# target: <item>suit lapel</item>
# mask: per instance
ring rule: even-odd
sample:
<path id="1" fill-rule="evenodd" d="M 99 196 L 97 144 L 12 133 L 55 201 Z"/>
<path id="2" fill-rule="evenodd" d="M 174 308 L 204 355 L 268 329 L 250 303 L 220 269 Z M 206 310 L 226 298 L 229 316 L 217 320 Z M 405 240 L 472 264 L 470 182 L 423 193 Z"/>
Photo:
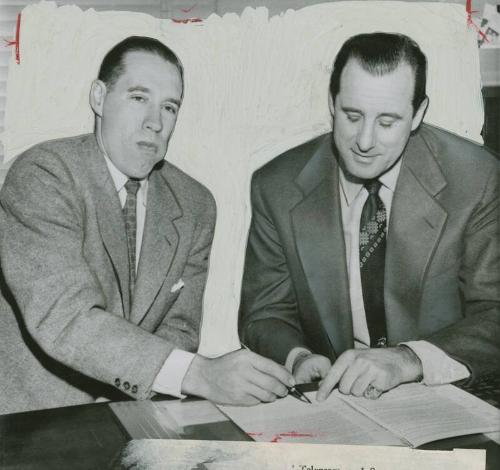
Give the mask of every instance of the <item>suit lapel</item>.
<path id="1" fill-rule="evenodd" d="M 100 234 L 107 252 L 113 265 L 120 289 L 124 316 L 127 317 L 130 310 L 129 287 L 128 252 L 125 228 L 120 201 L 102 153 L 98 146 L 94 136 L 92 135 L 82 157 L 87 159 L 91 176 L 90 187 L 91 192 L 97 195 L 96 202 L 96 210 Z"/>
<path id="2" fill-rule="evenodd" d="M 446 182 L 438 165 L 422 138 L 417 134 L 411 138 L 405 153 L 393 200 L 389 225 L 385 275 L 385 301 L 389 341 L 394 342 L 416 337 L 418 330 L 418 312 L 423 283 L 427 269 L 447 219 L 447 214 L 434 197 L 446 186 Z"/>
<path id="3" fill-rule="evenodd" d="M 175 220 L 182 216 L 182 211 L 166 180 L 159 170 L 155 170 L 151 174 L 148 185 L 147 206 L 144 231 L 131 316 L 131 321 L 138 324 L 142 321 L 166 278 L 177 249 L 179 240 L 179 235 L 174 223 Z"/>
<path id="4" fill-rule="evenodd" d="M 322 324 L 337 355 L 352 345 L 353 340 L 351 312 L 349 299 L 345 245 L 343 234 L 339 194 L 338 167 L 331 149 L 331 137 L 325 138 L 296 180 L 304 195 L 304 199 L 291 210 L 293 228 L 298 252 L 308 284 L 318 310 Z"/>

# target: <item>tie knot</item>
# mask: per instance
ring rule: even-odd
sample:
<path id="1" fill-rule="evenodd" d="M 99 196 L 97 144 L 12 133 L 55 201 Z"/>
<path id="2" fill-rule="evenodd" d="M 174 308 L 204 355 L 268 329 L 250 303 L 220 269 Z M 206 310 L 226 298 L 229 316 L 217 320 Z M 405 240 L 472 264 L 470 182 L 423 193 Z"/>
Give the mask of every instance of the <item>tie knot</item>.
<path id="1" fill-rule="evenodd" d="M 364 186 L 371 196 L 372 195 L 377 195 L 379 191 L 382 184 L 381 183 L 378 179 L 373 179 L 375 180 L 370 180 L 365 183 Z"/>
<path id="2" fill-rule="evenodd" d="M 138 180 L 130 179 L 126 182 L 125 186 L 127 193 L 130 194 L 136 195 L 138 190 L 140 186 L 140 182 Z"/>

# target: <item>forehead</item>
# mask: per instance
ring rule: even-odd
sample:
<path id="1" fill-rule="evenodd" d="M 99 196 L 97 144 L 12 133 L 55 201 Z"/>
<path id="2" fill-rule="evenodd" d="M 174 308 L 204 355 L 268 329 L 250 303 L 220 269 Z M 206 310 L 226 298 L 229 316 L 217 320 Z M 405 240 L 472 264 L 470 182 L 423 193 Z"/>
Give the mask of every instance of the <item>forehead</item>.
<path id="1" fill-rule="evenodd" d="M 115 87 L 126 86 L 141 86 L 147 88 L 155 87 L 158 91 L 164 89 L 171 91 L 177 89 L 182 90 L 182 80 L 180 72 L 177 66 L 157 55 L 146 51 L 132 51 L 125 54 L 123 61 L 123 70 L 115 84 Z"/>
<path id="2" fill-rule="evenodd" d="M 415 82 L 415 77 L 414 72 L 410 65 L 404 62 L 400 63 L 395 70 L 386 74 L 380 75 L 373 74 L 365 70 L 356 59 L 350 59 L 345 66 L 341 75 L 339 92 L 337 97 L 343 106 L 350 106 L 362 109 L 372 109 L 381 112 L 399 111 L 407 107 L 411 107 L 413 97 Z"/>

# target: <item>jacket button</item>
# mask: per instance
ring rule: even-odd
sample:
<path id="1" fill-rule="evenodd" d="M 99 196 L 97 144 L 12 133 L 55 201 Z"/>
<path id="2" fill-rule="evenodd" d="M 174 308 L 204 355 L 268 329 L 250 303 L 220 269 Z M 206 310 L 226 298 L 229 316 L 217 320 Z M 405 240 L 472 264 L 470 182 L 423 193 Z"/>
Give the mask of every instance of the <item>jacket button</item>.
<path id="1" fill-rule="evenodd" d="M 133 385 L 131 389 L 131 392 L 135 394 L 137 393 L 138 389 L 137 385 Z"/>
<path id="2" fill-rule="evenodd" d="M 120 379 L 118 378 L 116 378 L 114 384 L 115 382 L 116 387 L 120 387 L 121 383 Z"/>
<path id="3" fill-rule="evenodd" d="M 126 390 L 129 390 L 130 386 L 129 382 L 125 381 L 123 384 L 123 388 Z"/>

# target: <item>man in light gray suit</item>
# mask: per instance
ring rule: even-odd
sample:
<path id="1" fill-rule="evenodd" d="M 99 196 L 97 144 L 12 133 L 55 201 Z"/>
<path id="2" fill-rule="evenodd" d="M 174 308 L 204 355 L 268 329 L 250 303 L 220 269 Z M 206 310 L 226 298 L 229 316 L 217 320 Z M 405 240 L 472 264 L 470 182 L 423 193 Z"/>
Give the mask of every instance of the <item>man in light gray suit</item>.
<path id="1" fill-rule="evenodd" d="M 215 203 L 209 191 L 164 159 L 182 100 L 183 90 L 182 66 L 174 53 L 159 41 L 143 37 L 129 37 L 114 47 L 105 57 L 90 92 L 90 103 L 96 117 L 95 133 L 41 143 L 21 154 L 11 167 L 0 195 L 2 294 L 0 301 L 0 413 L 5 413 L 91 402 L 99 397 L 118 399 L 126 395 L 144 400 L 156 392 L 175 395 L 194 394 L 222 403 L 249 404 L 285 395 L 294 379 L 282 366 L 248 351 L 237 351 L 212 360 L 195 354 L 198 345 L 204 287 L 215 222 Z"/>
<path id="2" fill-rule="evenodd" d="M 286 365 L 298 381 L 322 380 L 317 399 L 324 399 L 337 384 L 342 393 L 373 398 L 403 382 L 422 381 L 427 384 L 447 383 L 500 371 L 500 274 L 498 161 L 483 148 L 443 130 L 421 124 L 429 101 L 426 95 L 426 58 L 416 43 L 404 35 L 376 33 L 351 37 L 341 48 L 335 60 L 330 87 L 330 108 L 333 118 L 333 131 L 290 150 L 264 166 L 254 176 L 252 184 L 253 217 L 247 249 L 241 313 L 241 332 L 244 342 L 257 352 Z"/>

